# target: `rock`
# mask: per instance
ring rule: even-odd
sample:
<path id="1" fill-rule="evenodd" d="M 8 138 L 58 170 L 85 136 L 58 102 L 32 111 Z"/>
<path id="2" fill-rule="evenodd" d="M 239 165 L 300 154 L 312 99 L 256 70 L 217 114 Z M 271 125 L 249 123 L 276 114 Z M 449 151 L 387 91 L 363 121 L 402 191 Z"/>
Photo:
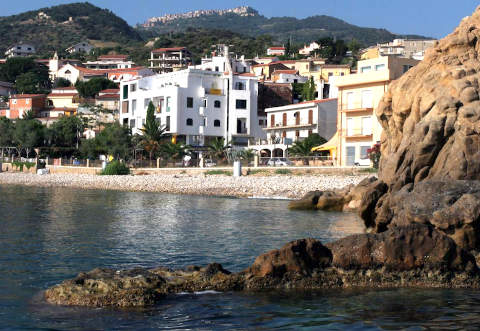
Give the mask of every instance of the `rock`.
<path id="1" fill-rule="evenodd" d="M 316 205 L 316 209 L 320 210 L 331 211 L 343 211 L 344 206 L 345 204 L 345 200 L 344 195 L 335 191 L 323 191 L 325 192 L 321 192 L 321 194 L 318 199 L 318 201 Z"/>
<path id="2" fill-rule="evenodd" d="M 390 228 L 416 223 L 431 225 L 449 236 L 461 247 L 467 250 L 480 250 L 480 181 L 436 181 L 430 180 L 421 182 L 414 186 L 407 186 L 403 189 L 390 195 L 387 203 L 379 207 L 379 215 L 377 219 L 377 232 Z"/>
<path id="3" fill-rule="evenodd" d="M 425 59 L 396 81 L 391 83 L 376 111 L 377 116 L 383 128 L 381 149 L 382 155 L 380 165 L 379 178 L 387 184 L 392 191 L 397 191 L 409 183 L 415 184 L 426 179 L 442 180 L 447 179 L 461 179 L 476 180 L 480 179 L 480 112 L 479 89 L 480 67 L 478 59 L 480 50 L 480 8 L 470 17 L 463 20 L 453 33 L 440 41 L 426 53 Z"/>
<path id="4" fill-rule="evenodd" d="M 331 252 L 317 240 L 309 238 L 300 240 L 293 241 L 287 244 L 280 249 L 268 252 L 257 257 L 251 267 L 247 269 L 246 273 L 258 277 L 281 277 L 285 274 L 291 272 L 306 275 L 310 274 L 316 269 L 321 269 L 329 266 L 332 258 Z"/>
<path id="5" fill-rule="evenodd" d="M 144 269 L 135 269 L 127 271 L 116 271 L 112 269 L 95 269 L 87 273 L 81 273 L 75 278 L 64 282 L 45 291 L 45 299 L 51 303 L 63 305 L 102 307 L 110 306 L 121 307 L 140 307 L 154 304 L 164 295 L 164 291 L 160 290 L 167 282 L 161 277 Z"/>
<path id="6" fill-rule="evenodd" d="M 475 258 L 469 253 L 458 247 L 452 239 L 430 226 L 419 224 L 413 224 L 405 226 L 396 227 L 379 234 L 363 234 L 350 236 L 326 245 L 333 254 L 332 266 L 343 269 L 365 270 L 383 268 L 390 271 L 402 271 L 415 269 L 469 271 L 476 270 Z"/>
<path id="7" fill-rule="evenodd" d="M 215 274 L 219 273 L 227 275 L 231 274 L 231 272 L 227 270 L 225 270 L 221 264 L 215 263 L 211 263 L 206 267 L 204 272 L 207 277 L 211 277 L 217 275 Z"/>
<path id="8" fill-rule="evenodd" d="M 289 209 L 294 210 L 315 210 L 318 202 L 318 200 L 322 193 L 321 191 L 311 191 L 313 192 L 309 192 L 303 196 L 300 200 L 295 200 L 290 202 L 288 206 Z"/>

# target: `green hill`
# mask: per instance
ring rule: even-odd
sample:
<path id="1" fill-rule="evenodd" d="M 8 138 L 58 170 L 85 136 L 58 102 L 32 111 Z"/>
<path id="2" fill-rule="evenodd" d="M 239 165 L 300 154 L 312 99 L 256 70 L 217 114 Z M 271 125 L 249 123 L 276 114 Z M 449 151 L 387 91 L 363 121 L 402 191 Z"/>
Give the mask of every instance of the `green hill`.
<path id="1" fill-rule="evenodd" d="M 426 37 L 409 35 L 405 36 L 397 35 L 390 32 L 385 29 L 367 28 L 356 26 L 339 19 L 325 15 L 308 17 L 304 19 L 299 19 L 292 17 L 279 17 L 267 18 L 252 9 L 255 14 L 251 16 L 243 16 L 232 13 L 220 15 L 216 14 L 202 15 L 198 17 L 186 18 L 181 17 L 164 23 L 160 22 L 155 22 L 148 27 L 140 25 L 136 29 L 145 37 L 151 37 L 156 34 L 162 34 L 187 30 L 189 28 L 217 29 L 226 30 L 250 36 L 257 36 L 267 34 L 273 37 L 275 41 L 283 43 L 291 37 L 295 43 L 302 43 L 320 39 L 326 37 L 330 37 L 338 39 L 349 40 L 355 39 L 364 45 L 367 46 L 383 42 L 387 42 L 399 37 L 404 37 L 424 39 Z"/>
<path id="2" fill-rule="evenodd" d="M 51 53 L 56 50 L 62 50 L 76 43 L 86 39 L 91 40 L 93 44 L 105 42 L 129 43 L 142 40 L 141 36 L 130 26 L 125 21 L 106 9 L 102 9 L 86 2 L 62 5 L 30 11 L 16 15 L 0 17 L 0 57 L 10 45 L 20 41 L 33 43 L 36 47 L 39 54 Z M 46 15 L 39 15 L 42 11 Z"/>

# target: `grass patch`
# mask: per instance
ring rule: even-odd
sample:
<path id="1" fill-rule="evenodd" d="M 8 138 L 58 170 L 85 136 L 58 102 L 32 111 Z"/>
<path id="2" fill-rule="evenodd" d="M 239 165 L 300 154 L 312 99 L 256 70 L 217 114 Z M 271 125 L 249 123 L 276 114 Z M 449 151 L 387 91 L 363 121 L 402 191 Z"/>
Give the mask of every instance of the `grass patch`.
<path id="1" fill-rule="evenodd" d="M 288 169 L 277 169 L 276 171 L 275 169 L 275 174 L 285 175 L 290 174 L 292 174 L 292 171 Z"/>
<path id="2" fill-rule="evenodd" d="M 251 169 L 247 170 L 247 175 L 253 175 L 261 173 L 268 173 L 268 171 L 264 169 Z"/>
<path id="3" fill-rule="evenodd" d="M 220 170 L 209 170 L 204 173 L 207 175 L 222 175 L 231 176 L 233 175 L 232 171 Z"/>

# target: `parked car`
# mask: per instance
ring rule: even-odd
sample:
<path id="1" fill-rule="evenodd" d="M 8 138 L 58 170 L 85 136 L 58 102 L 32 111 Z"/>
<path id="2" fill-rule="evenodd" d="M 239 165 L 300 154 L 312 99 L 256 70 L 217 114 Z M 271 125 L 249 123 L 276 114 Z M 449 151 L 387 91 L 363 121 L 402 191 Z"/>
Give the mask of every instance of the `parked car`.
<path id="1" fill-rule="evenodd" d="M 267 166 L 292 166 L 293 164 L 294 163 L 286 158 L 282 158 L 276 157 L 278 158 L 270 158 L 267 163 Z"/>
<path id="2" fill-rule="evenodd" d="M 205 159 L 204 164 L 205 167 L 213 167 L 217 165 L 218 164 L 211 159 Z"/>

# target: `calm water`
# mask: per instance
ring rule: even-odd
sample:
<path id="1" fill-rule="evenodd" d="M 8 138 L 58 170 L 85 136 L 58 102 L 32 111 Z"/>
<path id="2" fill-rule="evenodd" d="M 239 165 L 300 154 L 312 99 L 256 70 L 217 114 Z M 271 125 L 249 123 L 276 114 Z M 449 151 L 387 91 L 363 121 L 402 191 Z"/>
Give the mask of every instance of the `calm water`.
<path id="1" fill-rule="evenodd" d="M 330 290 L 311 293 L 287 292 L 252 294 L 237 293 L 182 295 L 170 297 L 157 306 L 142 310 L 119 310 L 58 307 L 45 304 L 41 299 L 41 290 L 79 273 L 98 267 L 130 268 L 136 266 L 158 266 L 181 267 L 192 264 L 204 265 L 215 260 L 231 271 L 238 271 L 251 264 L 258 254 L 298 238 L 314 237 L 326 242 L 350 234 L 364 231 L 355 215 L 334 213 L 288 212 L 284 201 L 233 199 L 167 195 L 163 194 L 90 191 L 67 189 L 12 187 L 0 187 L 0 329 L 128 329 L 295 329 L 385 329 L 408 328 L 414 330 L 426 328 L 466 328 L 477 329 L 480 324 L 480 291 L 465 290 Z"/>

